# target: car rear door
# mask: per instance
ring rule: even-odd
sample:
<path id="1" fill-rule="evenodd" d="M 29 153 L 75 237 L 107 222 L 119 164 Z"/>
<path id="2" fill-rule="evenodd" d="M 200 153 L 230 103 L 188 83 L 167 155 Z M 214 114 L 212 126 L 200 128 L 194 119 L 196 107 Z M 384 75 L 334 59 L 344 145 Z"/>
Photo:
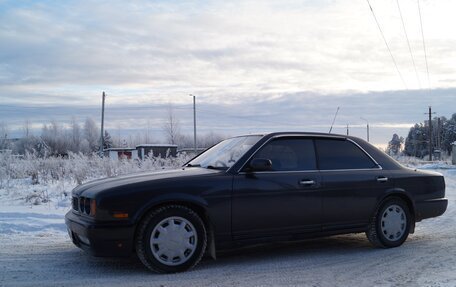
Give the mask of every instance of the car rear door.
<path id="1" fill-rule="evenodd" d="M 300 137 L 283 137 L 272 139 L 256 152 L 250 160 L 257 158 L 263 158 L 272 160 L 272 171 L 248 171 L 248 164 L 234 177 L 233 186 L 232 209 L 232 232 L 235 240 L 264 237 L 282 237 L 286 238 L 290 235 L 315 231 L 320 231 L 321 227 L 322 205 L 320 190 L 320 174 L 316 167 L 316 160 L 313 139 Z"/>
<path id="2" fill-rule="evenodd" d="M 363 150 L 354 142 L 348 139 L 325 138 L 315 139 L 319 167 L 322 177 L 322 185 L 321 190 L 322 194 L 323 218 L 323 231 L 357 228 L 362 227 L 367 224 L 375 209 L 379 198 L 387 189 L 392 188 L 392 181 L 388 179 L 388 171 L 384 170 Z"/>

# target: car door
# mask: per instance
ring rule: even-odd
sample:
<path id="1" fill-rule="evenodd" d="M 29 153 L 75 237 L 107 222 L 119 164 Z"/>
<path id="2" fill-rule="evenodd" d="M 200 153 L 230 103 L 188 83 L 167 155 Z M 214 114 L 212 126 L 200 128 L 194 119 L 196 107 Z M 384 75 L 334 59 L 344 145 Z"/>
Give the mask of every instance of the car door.
<path id="1" fill-rule="evenodd" d="M 365 226 L 368 222 L 373 213 L 380 195 L 393 186 L 388 179 L 388 173 L 384 170 L 363 150 L 354 142 L 348 139 L 323 138 L 315 140 L 319 168 L 321 172 L 322 180 L 322 186 L 321 188 L 323 204 L 323 231 L 342 229 L 358 228 Z"/>
<path id="2" fill-rule="evenodd" d="M 255 153 L 238 174 L 234 175 L 233 184 L 232 211 L 232 231 L 234 240 L 263 237 L 286 237 L 295 234 L 321 230 L 322 203 L 320 193 L 320 174 L 317 170 L 314 145 L 312 139 L 299 137 L 282 137 L 272 139 Z M 249 171 L 249 162 L 256 158 L 270 159 L 272 163 L 272 171 Z"/>

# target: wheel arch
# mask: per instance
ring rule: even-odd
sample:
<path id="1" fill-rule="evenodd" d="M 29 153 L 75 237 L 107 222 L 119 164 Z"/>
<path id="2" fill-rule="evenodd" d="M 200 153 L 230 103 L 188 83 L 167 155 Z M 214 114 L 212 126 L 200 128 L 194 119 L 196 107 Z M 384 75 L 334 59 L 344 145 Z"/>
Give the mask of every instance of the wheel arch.
<path id="1" fill-rule="evenodd" d="M 389 190 L 385 193 L 382 196 L 378 201 L 377 205 L 374 212 L 376 213 L 383 203 L 393 197 L 396 197 L 402 200 L 406 203 L 412 217 L 411 220 L 410 233 L 414 233 L 415 225 L 415 203 L 411 196 L 406 192 L 406 190 L 399 188 L 394 188 Z"/>

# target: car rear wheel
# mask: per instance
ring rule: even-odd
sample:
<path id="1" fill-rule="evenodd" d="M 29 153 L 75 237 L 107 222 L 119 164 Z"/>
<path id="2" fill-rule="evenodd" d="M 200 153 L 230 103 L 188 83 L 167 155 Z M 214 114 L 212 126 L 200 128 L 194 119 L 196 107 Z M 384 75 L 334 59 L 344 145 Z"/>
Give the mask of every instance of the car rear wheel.
<path id="1" fill-rule="evenodd" d="M 410 230 L 411 222 L 411 216 L 410 211 L 406 203 L 399 198 L 393 197 L 386 200 L 380 207 L 370 221 L 366 235 L 370 242 L 375 246 L 384 248 L 388 248 L 400 246 L 407 238 Z"/>
<path id="2" fill-rule="evenodd" d="M 184 206 L 176 205 L 172 205 L 162 207 L 148 214 L 139 225 L 136 240 L 136 253 L 143 264 L 151 270 L 160 273 L 171 273 L 185 271 L 195 266 L 201 259 L 205 251 L 207 243 L 207 236 L 204 224 L 200 217 L 192 210 Z"/>

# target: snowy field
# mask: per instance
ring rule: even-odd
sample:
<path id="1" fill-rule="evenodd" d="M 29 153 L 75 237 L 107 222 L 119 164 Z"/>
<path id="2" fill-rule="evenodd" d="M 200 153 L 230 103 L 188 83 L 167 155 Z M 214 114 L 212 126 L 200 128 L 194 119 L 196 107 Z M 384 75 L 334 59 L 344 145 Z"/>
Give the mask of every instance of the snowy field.
<path id="1" fill-rule="evenodd" d="M 443 216 L 418 222 L 415 234 L 411 235 L 404 245 L 396 249 L 373 249 L 363 234 L 337 236 L 294 243 L 252 247 L 221 254 L 217 260 L 205 259 L 191 272 L 169 275 L 158 275 L 151 273 L 134 257 L 128 259 L 98 258 L 89 256 L 74 246 L 69 240 L 64 222 L 64 215 L 70 206 L 66 194 L 76 183 L 66 180 L 33 185 L 27 179 L 11 188 L 0 188 L 0 286 L 274 286 L 456 286 L 456 166 L 428 165 L 419 166 L 425 169 L 438 171 L 445 176 L 447 186 L 448 210 Z"/>

